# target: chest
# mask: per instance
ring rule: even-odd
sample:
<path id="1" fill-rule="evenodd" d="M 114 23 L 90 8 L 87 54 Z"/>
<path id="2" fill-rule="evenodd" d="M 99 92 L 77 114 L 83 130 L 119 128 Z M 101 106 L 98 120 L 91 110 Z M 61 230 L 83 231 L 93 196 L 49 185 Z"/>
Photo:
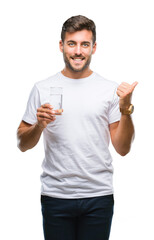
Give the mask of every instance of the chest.
<path id="1" fill-rule="evenodd" d="M 109 107 L 110 105 L 111 99 L 105 89 L 100 89 L 97 87 L 93 86 L 83 87 L 85 86 L 81 87 L 74 87 L 64 88 L 63 91 L 63 107 L 65 114 L 71 114 L 76 115 L 76 117 L 80 115 L 80 117 L 83 116 L 84 118 L 88 118 L 92 117 L 99 118 L 107 116 Z"/>

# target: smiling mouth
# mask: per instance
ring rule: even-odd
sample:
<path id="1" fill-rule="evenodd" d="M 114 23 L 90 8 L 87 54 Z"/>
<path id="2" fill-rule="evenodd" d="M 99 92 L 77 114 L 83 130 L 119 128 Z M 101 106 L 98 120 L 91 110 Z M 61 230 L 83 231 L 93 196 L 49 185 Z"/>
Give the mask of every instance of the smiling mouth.
<path id="1" fill-rule="evenodd" d="M 80 57 L 71 57 L 71 59 L 77 62 L 80 62 L 84 60 L 85 58 L 84 57 L 80 58 L 82 57 L 78 58 Z"/>

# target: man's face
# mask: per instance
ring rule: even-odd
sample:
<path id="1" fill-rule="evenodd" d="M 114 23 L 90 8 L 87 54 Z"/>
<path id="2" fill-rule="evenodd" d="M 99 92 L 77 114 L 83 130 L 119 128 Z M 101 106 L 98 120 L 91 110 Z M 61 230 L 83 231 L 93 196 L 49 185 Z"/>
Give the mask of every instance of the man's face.
<path id="1" fill-rule="evenodd" d="M 94 55 L 96 48 L 96 44 L 97 43 L 93 44 L 92 37 L 92 32 L 87 30 L 82 30 L 72 33 L 66 32 L 65 37 L 64 44 L 61 40 L 60 43 L 60 49 L 63 54 L 64 60 L 67 70 L 70 70 L 74 72 L 81 72 L 88 68 L 91 61 L 91 57 L 93 53 Z"/>

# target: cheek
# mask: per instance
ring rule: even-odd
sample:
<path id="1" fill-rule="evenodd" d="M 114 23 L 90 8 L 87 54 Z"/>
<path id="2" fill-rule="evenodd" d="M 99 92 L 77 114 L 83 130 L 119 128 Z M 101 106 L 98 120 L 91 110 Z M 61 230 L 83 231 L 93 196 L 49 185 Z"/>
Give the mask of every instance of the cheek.
<path id="1" fill-rule="evenodd" d="M 69 48 L 71 49 L 65 48 L 64 51 L 65 55 L 73 55 L 74 52 L 73 49 Z"/>
<path id="2" fill-rule="evenodd" d="M 92 55 L 92 51 L 88 51 L 84 53 L 85 56 L 90 57 Z"/>
<path id="3" fill-rule="evenodd" d="M 90 57 L 93 53 L 93 48 L 89 47 L 91 48 L 85 49 L 83 49 L 83 54 L 88 57 Z"/>

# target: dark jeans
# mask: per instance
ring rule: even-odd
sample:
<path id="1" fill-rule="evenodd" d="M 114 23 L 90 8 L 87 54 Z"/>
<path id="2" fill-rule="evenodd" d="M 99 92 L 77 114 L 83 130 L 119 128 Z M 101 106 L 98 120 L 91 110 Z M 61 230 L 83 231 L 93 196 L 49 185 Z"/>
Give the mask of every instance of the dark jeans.
<path id="1" fill-rule="evenodd" d="M 107 196 L 95 197 L 91 198 L 77 199 L 62 199 L 54 198 L 46 196 L 41 196 L 42 211 L 43 219 L 43 224 L 44 234 L 45 240 L 108 240 L 110 232 L 111 224 L 113 213 L 114 199 L 112 194 Z"/>

